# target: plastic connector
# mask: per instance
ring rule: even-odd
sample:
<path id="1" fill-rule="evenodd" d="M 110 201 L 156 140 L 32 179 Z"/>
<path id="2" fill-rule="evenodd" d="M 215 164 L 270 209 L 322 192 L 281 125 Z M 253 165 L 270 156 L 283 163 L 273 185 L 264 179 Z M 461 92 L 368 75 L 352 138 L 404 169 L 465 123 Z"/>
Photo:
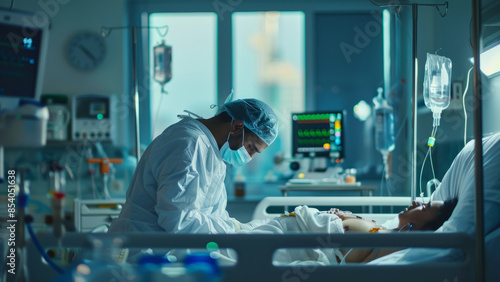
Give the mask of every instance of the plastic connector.
<path id="1" fill-rule="evenodd" d="M 100 166 L 100 174 L 109 174 L 110 172 L 109 164 L 112 163 L 119 164 L 123 163 L 123 159 L 119 158 L 98 158 L 96 159 L 87 159 L 87 163 L 92 163 L 99 164 Z"/>
<path id="2" fill-rule="evenodd" d="M 435 140 L 437 140 L 433 137 L 429 137 L 428 141 L 428 145 L 429 147 L 433 147 L 435 144 Z"/>

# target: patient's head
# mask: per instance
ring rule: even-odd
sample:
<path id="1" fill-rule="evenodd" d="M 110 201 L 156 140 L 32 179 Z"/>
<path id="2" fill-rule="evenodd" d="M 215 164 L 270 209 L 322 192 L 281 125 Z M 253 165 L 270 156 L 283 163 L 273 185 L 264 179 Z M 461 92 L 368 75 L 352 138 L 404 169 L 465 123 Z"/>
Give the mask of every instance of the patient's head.
<path id="1" fill-rule="evenodd" d="M 398 229 L 404 227 L 410 223 L 412 227 L 411 230 L 437 230 L 444 222 L 448 220 L 457 204 L 458 200 L 457 198 L 451 198 L 445 201 L 434 201 L 427 203 L 422 203 L 415 201 L 413 201 L 411 206 L 400 212 L 398 216 L 399 220 L 399 224 Z"/>

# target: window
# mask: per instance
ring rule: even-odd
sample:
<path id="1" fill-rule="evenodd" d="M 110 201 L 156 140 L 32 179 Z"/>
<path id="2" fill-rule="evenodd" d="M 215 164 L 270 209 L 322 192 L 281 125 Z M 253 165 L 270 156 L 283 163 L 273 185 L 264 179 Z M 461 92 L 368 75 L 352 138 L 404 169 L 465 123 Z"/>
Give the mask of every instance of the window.
<path id="1" fill-rule="evenodd" d="M 269 104 L 275 111 L 280 121 L 279 135 L 276 141 L 262 154 L 257 154 L 251 162 L 242 168 L 249 179 L 263 180 L 267 172 L 273 169 L 273 158 L 278 152 L 290 157 L 291 149 L 291 125 L 290 121 L 292 112 L 299 112 L 305 110 L 304 61 L 305 48 L 304 35 L 304 12 L 237 12 L 232 14 L 233 78 L 233 85 L 235 92 L 235 99 L 246 98 L 257 98 Z"/>
<path id="2" fill-rule="evenodd" d="M 235 90 L 235 99 L 246 98 L 255 98 L 265 101 L 274 109 L 280 120 L 279 137 L 262 155 L 258 155 L 245 169 L 250 180 L 262 181 L 267 172 L 273 168 L 272 158 L 280 151 L 288 157 L 291 151 L 290 114 L 295 111 L 303 111 L 305 107 L 304 67 L 304 27 L 305 17 L 303 12 L 238 12 L 232 14 L 232 70 L 233 78 L 232 85 Z M 217 36 L 230 36 L 217 33 L 217 13 L 150 13 L 149 26 L 169 26 L 166 37 L 152 28 L 150 32 L 150 52 L 149 63 L 154 71 L 154 55 L 153 48 L 163 41 L 172 48 L 172 79 L 163 87 L 167 93 L 162 93 L 161 85 L 154 80 L 154 74 L 150 79 L 150 101 L 151 125 L 153 138 L 160 134 L 165 128 L 179 120 L 177 116 L 187 110 L 206 118 L 213 116 L 216 111 L 209 106 L 218 102 L 217 87 L 217 74 L 221 72 L 217 65 Z M 229 93 L 220 93 L 224 98 Z"/>
<path id="3" fill-rule="evenodd" d="M 165 30 L 157 32 L 154 28 L 150 32 L 150 50 L 164 40 L 166 45 L 172 46 L 172 79 L 163 87 L 167 93 L 162 93 L 161 85 L 153 79 L 153 74 L 150 80 L 150 100 L 151 126 L 153 138 L 160 134 L 165 128 L 179 120 L 177 115 L 184 114 L 182 110 L 187 110 L 204 117 L 211 117 L 215 111 L 210 109 L 210 105 L 217 104 L 217 15 L 213 13 L 152 13 L 149 18 L 149 26 L 168 26 L 168 33 L 164 38 L 161 33 Z M 152 70 L 154 65 L 154 53 L 151 50 L 149 61 Z"/>

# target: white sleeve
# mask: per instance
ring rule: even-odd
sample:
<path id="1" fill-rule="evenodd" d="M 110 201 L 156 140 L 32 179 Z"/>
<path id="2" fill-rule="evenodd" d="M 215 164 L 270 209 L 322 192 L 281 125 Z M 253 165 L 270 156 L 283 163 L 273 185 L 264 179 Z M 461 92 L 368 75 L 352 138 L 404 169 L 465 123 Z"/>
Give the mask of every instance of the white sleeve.
<path id="1" fill-rule="evenodd" d="M 205 143 L 200 141 L 187 138 L 173 140 L 154 151 L 162 155 L 159 151 L 163 148 L 163 158 L 158 161 L 158 166 L 153 168 L 153 173 L 158 185 L 156 196 L 157 200 L 155 210 L 158 215 L 158 224 L 168 232 L 177 233 L 230 233 L 235 232 L 236 227 L 234 223 L 229 217 L 226 211 L 220 212 L 219 203 L 215 201 L 208 204 L 209 193 L 226 193 L 225 187 L 213 187 L 212 179 L 219 177 L 211 169 L 208 159 L 213 155 Z"/>

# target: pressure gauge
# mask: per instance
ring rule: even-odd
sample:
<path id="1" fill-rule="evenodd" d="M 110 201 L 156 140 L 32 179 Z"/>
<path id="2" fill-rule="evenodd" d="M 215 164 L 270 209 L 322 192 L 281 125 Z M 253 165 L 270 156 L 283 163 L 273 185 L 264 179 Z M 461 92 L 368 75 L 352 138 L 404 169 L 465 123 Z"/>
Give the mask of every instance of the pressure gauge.
<path id="1" fill-rule="evenodd" d="M 106 54 L 106 47 L 104 39 L 99 34 L 90 32 L 81 32 L 72 37 L 68 45 L 67 53 L 67 57 L 70 64 L 78 69 L 83 70 L 92 70 L 99 66 L 103 60 Z"/>

